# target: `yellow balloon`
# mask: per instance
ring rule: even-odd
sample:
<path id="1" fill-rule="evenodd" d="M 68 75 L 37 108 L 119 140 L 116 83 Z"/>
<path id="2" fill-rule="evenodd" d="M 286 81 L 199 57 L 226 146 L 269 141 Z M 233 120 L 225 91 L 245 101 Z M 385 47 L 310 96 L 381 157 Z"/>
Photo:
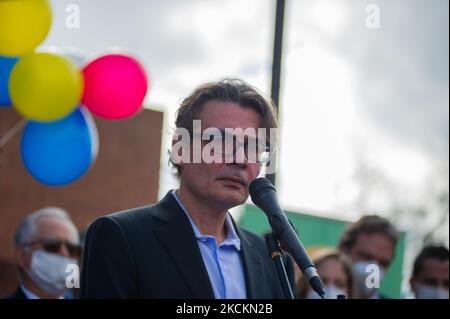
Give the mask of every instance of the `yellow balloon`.
<path id="1" fill-rule="evenodd" d="M 51 8 L 48 0 L 0 0 L 0 55 L 11 56 L 17 56 L 26 54 L 31 52 L 44 40 L 48 33 L 50 28 L 52 19 Z"/>
<path id="2" fill-rule="evenodd" d="M 9 83 L 9 91 L 11 100 L 14 108 L 21 114 L 28 119 L 47 122 L 57 120 L 63 118 L 75 109 L 80 101 L 84 85 L 82 74 L 71 61 L 61 56 L 49 53 L 32 53 L 21 58 L 14 67 L 11 73 Z"/>

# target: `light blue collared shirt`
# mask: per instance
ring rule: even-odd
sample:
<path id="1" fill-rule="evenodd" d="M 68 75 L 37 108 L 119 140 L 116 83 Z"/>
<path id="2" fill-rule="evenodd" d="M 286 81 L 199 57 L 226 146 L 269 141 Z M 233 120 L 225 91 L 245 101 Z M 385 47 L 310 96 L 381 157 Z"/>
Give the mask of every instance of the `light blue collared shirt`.
<path id="1" fill-rule="evenodd" d="M 194 223 L 186 209 L 177 195 L 175 190 L 171 192 L 189 219 L 202 255 L 203 260 L 207 270 L 213 290 L 216 299 L 247 299 L 244 271 L 243 265 L 240 253 L 241 247 L 241 243 L 233 224 L 230 215 L 226 215 L 225 226 L 227 230 L 227 238 L 219 245 L 217 245 L 215 236 L 202 235 Z"/>

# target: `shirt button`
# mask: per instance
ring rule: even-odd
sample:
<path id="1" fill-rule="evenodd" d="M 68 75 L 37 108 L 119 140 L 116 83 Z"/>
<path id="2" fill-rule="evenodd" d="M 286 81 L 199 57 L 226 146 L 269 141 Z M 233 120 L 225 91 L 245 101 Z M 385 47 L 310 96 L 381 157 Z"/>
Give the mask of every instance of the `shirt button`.
<path id="1" fill-rule="evenodd" d="M 228 270 L 228 266 L 224 266 L 224 270 L 227 271 Z"/>

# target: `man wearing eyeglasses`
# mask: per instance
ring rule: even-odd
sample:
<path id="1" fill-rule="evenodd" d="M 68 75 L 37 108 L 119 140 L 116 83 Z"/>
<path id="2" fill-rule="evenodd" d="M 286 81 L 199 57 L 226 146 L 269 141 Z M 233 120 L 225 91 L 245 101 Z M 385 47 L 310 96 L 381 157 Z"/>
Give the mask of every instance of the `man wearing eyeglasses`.
<path id="1" fill-rule="evenodd" d="M 228 210 L 244 203 L 249 196 L 248 186 L 259 174 L 269 159 L 275 144 L 274 131 L 277 125 L 273 105 L 252 87 L 241 80 L 229 79 L 202 85 L 183 101 L 177 113 L 176 123 L 177 131 L 174 135 L 170 161 L 176 169 L 181 184 L 177 190 L 169 191 L 165 197 L 155 205 L 133 209 L 99 218 L 89 228 L 85 244 L 84 266 L 82 270 L 81 293 L 82 298 L 205 298 L 210 299 L 285 298 L 273 264 L 269 257 L 263 238 L 237 227 Z M 289 276 L 293 279 L 291 263 L 287 268 Z"/>
<path id="2" fill-rule="evenodd" d="M 68 291 L 66 284 L 68 266 L 77 265 L 81 252 L 81 248 L 77 229 L 71 220 L 67 212 L 60 208 L 54 207 L 47 207 L 39 210 L 26 217 L 17 227 L 14 240 L 15 242 L 15 258 L 17 266 L 20 285 L 14 294 L 7 299 L 60 299 L 65 298 L 64 293 Z"/>

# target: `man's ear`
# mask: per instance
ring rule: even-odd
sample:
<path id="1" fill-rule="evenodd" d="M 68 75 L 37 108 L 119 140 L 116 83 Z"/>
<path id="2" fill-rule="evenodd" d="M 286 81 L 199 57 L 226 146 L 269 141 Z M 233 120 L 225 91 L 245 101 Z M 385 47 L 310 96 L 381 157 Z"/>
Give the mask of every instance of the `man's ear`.
<path id="1" fill-rule="evenodd" d="M 172 138 L 171 150 L 172 149 L 173 149 L 175 144 L 178 142 L 175 137 L 174 135 Z"/>
<path id="2" fill-rule="evenodd" d="M 411 291 L 412 289 L 415 293 L 416 290 L 415 289 L 416 284 L 416 280 L 414 278 L 410 278 L 409 282 L 411 287 Z"/>
<path id="3" fill-rule="evenodd" d="M 179 153 L 183 151 L 183 149 L 179 147 L 179 142 L 174 136 L 172 139 L 172 143 L 170 152 L 171 162 L 177 166 L 181 167 L 183 164 L 182 157 L 183 159 L 182 154 Z"/>
<path id="4" fill-rule="evenodd" d="M 346 249 L 342 243 L 340 243 L 337 248 L 337 249 L 339 252 L 340 253 L 345 255 L 348 256 L 348 249 Z"/>
<path id="5" fill-rule="evenodd" d="M 26 269 L 30 268 L 31 264 L 31 252 L 29 252 L 22 248 L 23 247 L 16 246 L 15 250 L 14 251 L 14 257 L 16 265 L 21 268 Z"/>

